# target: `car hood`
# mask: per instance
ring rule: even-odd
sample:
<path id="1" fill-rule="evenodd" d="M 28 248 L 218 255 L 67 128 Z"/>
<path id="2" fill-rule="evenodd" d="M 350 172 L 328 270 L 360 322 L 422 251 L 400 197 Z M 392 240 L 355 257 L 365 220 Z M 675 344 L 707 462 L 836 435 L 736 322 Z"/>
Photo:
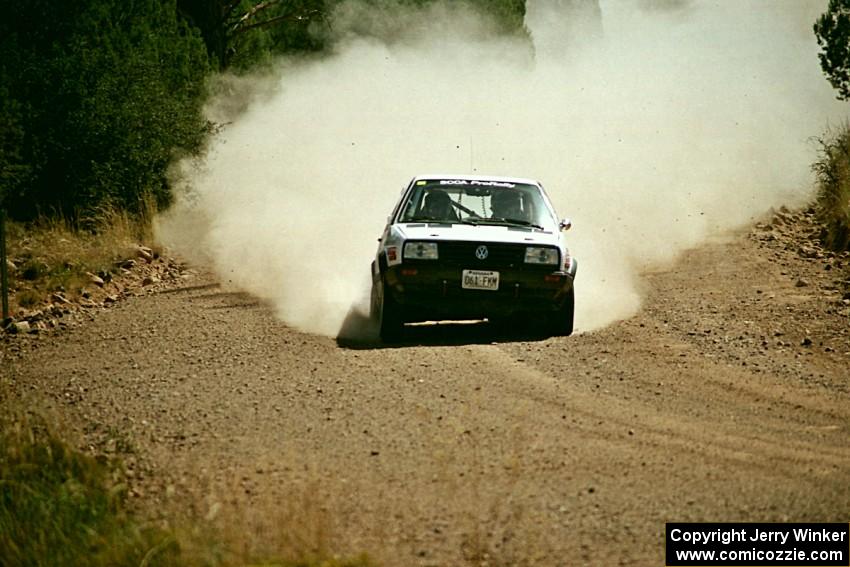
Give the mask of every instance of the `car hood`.
<path id="1" fill-rule="evenodd" d="M 494 242 L 521 244 L 559 245 L 560 232 L 544 231 L 523 227 L 516 227 L 485 225 L 453 224 L 435 223 L 402 223 L 394 226 L 398 234 L 405 240 L 457 241 Z"/>

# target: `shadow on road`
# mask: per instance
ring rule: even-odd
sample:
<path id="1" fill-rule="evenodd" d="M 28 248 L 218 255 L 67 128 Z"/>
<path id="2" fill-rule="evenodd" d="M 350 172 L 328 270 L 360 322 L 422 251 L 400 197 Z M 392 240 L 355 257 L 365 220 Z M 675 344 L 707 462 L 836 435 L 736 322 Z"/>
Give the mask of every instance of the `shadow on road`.
<path id="1" fill-rule="evenodd" d="M 155 293 L 160 294 L 193 293 L 192 300 L 199 300 L 215 302 L 219 304 L 206 307 L 212 309 L 243 308 L 253 308 L 262 306 L 261 301 L 247 292 L 239 291 L 211 291 L 221 289 L 221 285 L 217 283 L 206 284 L 161 290 Z"/>
<path id="2" fill-rule="evenodd" d="M 163 294 L 172 294 L 193 292 L 219 288 L 221 284 L 215 283 L 210 283 L 208 284 L 204 284 L 178 287 L 167 289 L 159 290 L 154 293 L 158 295 Z"/>
<path id="3" fill-rule="evenodd" d="M 499 325 L 486 321 L 460 321 L 419 323 L 406 325 L 402 337 L 399 341 L 387 344 L 380 340 L 375 323 L 366 314 L 353 307 L 349 312 L 336 339 L 339 347 L 356 350 L 365 350 L 409 347 L 414 346 L 451 346 L 544 340 L 551 335 L 534 330 L 533 324 Z"/>
<path id="4" fill-rule="evenodd" d="M 262 302 L 254 296 L 244 292 L 219 292 L 200 295 L 198 299 L 217 301 L 221 303 L 217 305 L 210 305 L 205 308 L 209 309 L 225 309 L 248 308 L 258 308 L 262 306 Z"/>

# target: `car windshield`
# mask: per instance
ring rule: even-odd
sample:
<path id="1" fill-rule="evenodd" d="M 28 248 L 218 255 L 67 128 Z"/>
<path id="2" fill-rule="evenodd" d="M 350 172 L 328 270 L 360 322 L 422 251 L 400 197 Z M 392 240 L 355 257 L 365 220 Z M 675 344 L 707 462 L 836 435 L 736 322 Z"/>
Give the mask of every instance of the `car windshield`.
<path id="1" fill-rule="evenodd" d="M 430 180 L 418 180 L 402 206 L 398 222 L 438 222 L 480 224 L 495 224 L 509 226 L 527 226 L 551 230 L 557 223 L 545 201 L 538 185 L 497 181 L 484 181 L 457 179 Z"/>

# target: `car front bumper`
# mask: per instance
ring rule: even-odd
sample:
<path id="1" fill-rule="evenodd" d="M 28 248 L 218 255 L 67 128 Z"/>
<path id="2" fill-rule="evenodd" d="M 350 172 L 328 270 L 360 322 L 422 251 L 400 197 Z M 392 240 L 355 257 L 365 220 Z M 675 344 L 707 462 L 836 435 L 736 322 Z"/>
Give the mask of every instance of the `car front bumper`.
<path id="1" fill-rule="evenodd" d="M 561 308 L 572 289 L 578 262 L 573 258 L 569 271 L 549 271 L 541 267 L 525 267 L 521 269 L 498 269 L 500 277 L 498 290 L 484 290 L 464 289 L 461 284 L 462 269 L 424 262 L 406 263 L 388 268 L 384 276 L 384 293 L 388 293 L 399 307 L 403 319 L 408 322 L 436 320 L 453 320 L 511 316 L 519 313 L 526 314 L 554 312 Z"/>

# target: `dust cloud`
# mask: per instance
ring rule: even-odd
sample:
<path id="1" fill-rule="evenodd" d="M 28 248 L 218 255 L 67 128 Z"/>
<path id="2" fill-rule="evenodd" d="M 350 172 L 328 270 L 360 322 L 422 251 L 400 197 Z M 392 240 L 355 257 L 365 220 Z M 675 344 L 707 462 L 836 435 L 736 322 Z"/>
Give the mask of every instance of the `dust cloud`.
<path id="1" fill-rule="evenodd" d="M 640 271 L 665 262 L 712 235 L 729 231 L 782 204 L 800 204 L 811 196 L 812 139 L 843 111 L 819 70 L 811 24 L 827 1 L 769 0 L 734 2 L 652 0 L 527 0 L 527 36 L 498 37 L 491 22 L 453 3 L 417 10 L 376 10 L 354 3 L 344 4 L 333 18 L 334 52 L 321 60 L 282 60 L 270 76 L 219 79 L 222 93 L 209 104 L 210 117 L 224 125 L 203 160 L 176 163 L 174 177 L 180 181 L 177 203 L 157 220 L 160 241 L 193 260 L 212 266 L 223 280 L 269 301 L 284 322 L 307 331 L 336 336 L 353 305 L 368 310 L 369 268 L 383 224 L 404 184 L 416 173 L 476 173 L 541 179 L 561 215 L 572 218 L 571 248 L 578 261 L 576 330 L 592 330 L 634 313 L 640 305 Z"/>

